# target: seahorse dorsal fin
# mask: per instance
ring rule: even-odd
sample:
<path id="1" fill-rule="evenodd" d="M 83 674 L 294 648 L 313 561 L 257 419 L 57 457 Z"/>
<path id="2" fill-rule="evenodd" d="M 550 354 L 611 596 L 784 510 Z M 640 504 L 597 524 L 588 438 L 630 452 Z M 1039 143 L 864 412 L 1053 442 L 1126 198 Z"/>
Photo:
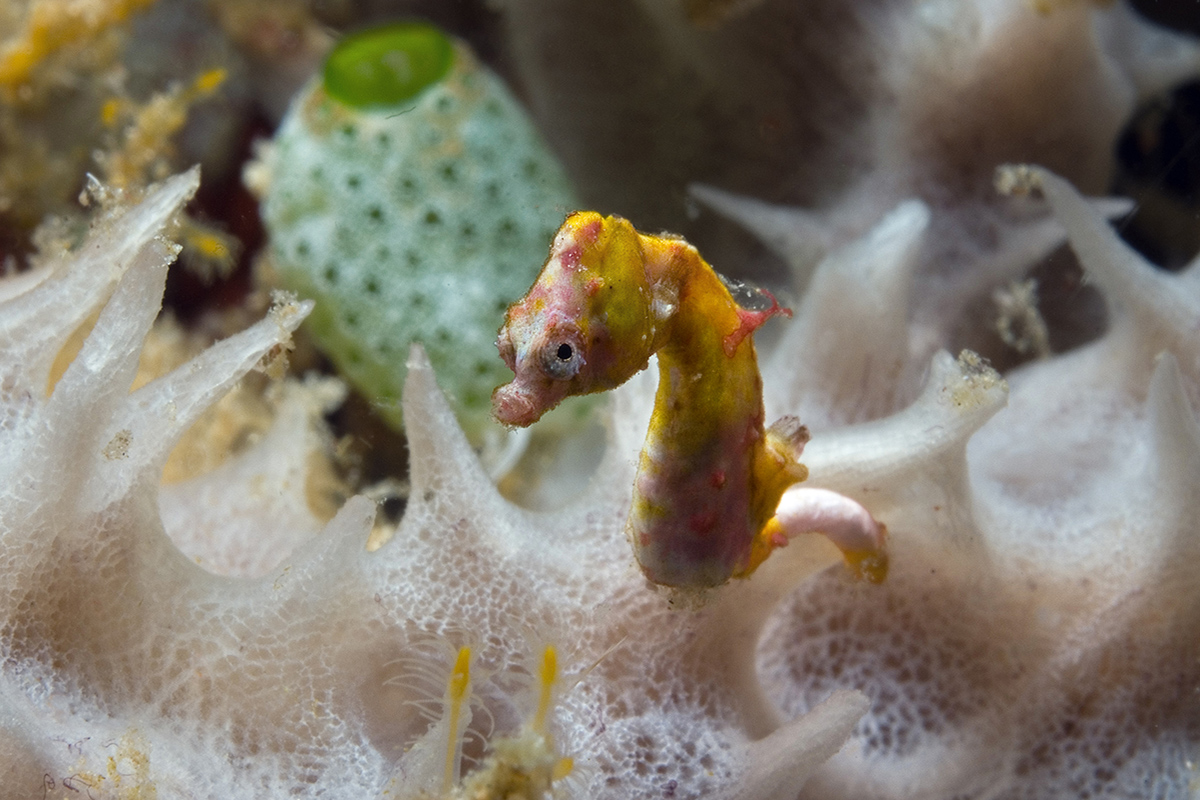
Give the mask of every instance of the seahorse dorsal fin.
<path id="1" fill-rule="evenodd" d="M 743 341 L 769 318 L 778 314 L 790 317 L 792 313 L 790 309 L 780 306 L 772 294 L 759 288 L 758 292 L 770 299 L 771 306 L 764 310 L 751 310 L 739 307 L 736 311 L 739 321 L 738 327 L 733 331 L 725 336 L 722 341 L 723 349 L 727 357 L 732 357 L 736 349 Z"/>
<path id="2" fill-rule="evenodd" d="M 740 308 L 753 312 L 769 311 L 778 305 L 773 295 L 768 291 L 742 280 L 731 278 L 713 270 L 732 297 L 734 301 Z"/>
<path id="3" fill-rule="evenodd" d="M 771 317 L 780 314 L 791 317 L 791 310 L 781 306 L 771 292 L 740 280 L 732 279 L 713 270 L 724 286 L 729 292 L 736 305 L 739 324 L 738 328 L 725 336 L 722 341 L 724 351 L 727 357 L 732 357 L 734 352 L 744 339 Z"/>

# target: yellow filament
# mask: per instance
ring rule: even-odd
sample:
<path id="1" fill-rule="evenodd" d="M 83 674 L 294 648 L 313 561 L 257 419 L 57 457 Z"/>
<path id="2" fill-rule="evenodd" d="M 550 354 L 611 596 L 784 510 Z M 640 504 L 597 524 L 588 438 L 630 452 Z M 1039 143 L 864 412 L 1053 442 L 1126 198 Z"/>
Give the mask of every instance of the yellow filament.
<path id="1" fill-rule="evenodd" d="M 198 230 L 188 239 L 189 243 L 203 256 L 210 259 L 225 259 L 230 257 L 230 249 L 222 238 L 208 231 Z"/>
<path id="2" fill-rule="evenodd" d="M 104 126 L 110 128 L 114 126 L 118 120 L 118 116 L 122 108 L 122 104 L 120 100 L 116 98 L 111 98 L 102 105 L 101 112 L 101 120 Z"/>
<path id="3" fill-rule="evenodd" d="M 207 71 L 198 76 L 195 80 L 192 86 L 192 92 L 200 97 L 204 97 L 212 93 L 223 84 L 227 77 L 227 70 L 220 68 L 216 68 Z"/>
<path id="4" fill-rule="evenodd" d="M 458 724 L 464 700 L 469 696 L 470 678 L 469 670 L 470 658 L 470 647 L 462 647 L 458 652 L 455 664 L 450 676 L 447 689 L 450 719 L 443 787 L 443 794 L 448 794 L 456 781 L 458 757 Z"/>
<path id="5" fill-rule="evenodd" d="M 551 776 L 551 781 L 556 782 L 568 776 L 573 771 L 573 759 L 570 757 L 562 757 L 554 765 Z"/>
<path id="6" fill-rule="evenodd" d="M 533 724 L 534 731 L 541 733 L 545 727 L 545 721 L 550 707 L 552 687 L 556 679 L 557 667 L 557 657 L 555 648 L 551 645 L 546 647 L 540 672 L 541 686 L 539 703 Z"/>

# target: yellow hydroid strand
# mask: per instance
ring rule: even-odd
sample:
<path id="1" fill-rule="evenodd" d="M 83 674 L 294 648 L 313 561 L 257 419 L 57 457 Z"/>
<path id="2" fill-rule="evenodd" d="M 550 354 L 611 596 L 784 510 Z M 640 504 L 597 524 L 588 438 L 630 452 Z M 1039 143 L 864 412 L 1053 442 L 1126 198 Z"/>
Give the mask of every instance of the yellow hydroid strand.
<path id="1" fill-rule="evenodd" d="M 539 733 L 545 733 L 545 723 L 550 706 L 553 686 L 557 676 L 557 656 L 555 648 L 551 645 L 545 648 L 540 674 L 540 691 L 538 707 L 533 722 L 533 730 Z"/>
<path id="2" fill-rule="evenodd" d="M 470 682 L 470 660 L 471 652 L 469 647 L 462 647 L 458 652 L 455 664 L 451 672 L 447 688 L 447 707 L 450 715 L 446 758 L 442 794 L 448 794 L 453 786 L 459 782 L 459 737 L 458 726 L 463 702 L 469 698 Z"/>

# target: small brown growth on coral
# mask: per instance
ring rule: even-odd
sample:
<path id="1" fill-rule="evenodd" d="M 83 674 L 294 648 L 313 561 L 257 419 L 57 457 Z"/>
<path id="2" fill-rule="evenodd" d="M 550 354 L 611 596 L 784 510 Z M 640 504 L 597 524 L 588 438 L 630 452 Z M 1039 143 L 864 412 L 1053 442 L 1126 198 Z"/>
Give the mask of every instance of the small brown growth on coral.
<path id="1" fill-rule="evenodd" d="M 315 55 L 324 52 L 331 44 L 331 37 L 313 16 L 311 4 L 294 0 L 265 0 L 249 3 L 239 0 L 214 0 L 208 5 L 220 25 L 232 39 L 258 57 L 266 59 L 284 59 L 307 53 Z"/>
<path id="2" fill-rule="evenodd" d="M 716 28 L 733 18 L 738 16 L 761 4 L 762 0 L 685 0 L 685 9 L 690 20 L 700 28 Z"/>
<path id="3" fill-rule="evenodd" d="M 998 315 L 996 326 L 1001 339 L 1021 355 L 1031 355 L 1037 358 L 1045 358 L 1050 356 L 1049 334 L 1046 323 L 1038 308 L 1037 280 L 1031 278 L 1020 281 L 1012 281 L 1007 286 L 994 289 L 992 296 Z"/>
<path id="4" fill-rule="evenodd" d="M 1042 15 L 1047 15 L 1052 13 L 1059 8 L 1071 5 L 1076 5 L 1082 3 L 1088 3 L 1100 7 L 1105 7 L 1113 5 L 1113 0 L 1027 0 L 1029 6 L 1036 12 Z"/>

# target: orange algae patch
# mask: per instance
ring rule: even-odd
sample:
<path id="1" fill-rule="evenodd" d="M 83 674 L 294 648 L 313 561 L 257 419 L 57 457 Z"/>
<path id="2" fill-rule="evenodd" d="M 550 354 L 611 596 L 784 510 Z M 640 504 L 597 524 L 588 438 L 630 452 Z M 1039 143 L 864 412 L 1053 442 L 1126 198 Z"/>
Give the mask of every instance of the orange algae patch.
<path id="1" fill-rule="evenodd" d="M 68 775 L 55 775 L 48 772 L 43 777 L 43 797 L 83 797 L 94 798 L 103 797 L 115 800 L 158 800 L 157 789 L 150 775 L 149 743 L 139 731 L 131 730 L 115 742 L 111 743 L 116 749 L 106 760 L 103 773 L 89 769 L 83 758 Z"/>
<path id="2" fill-rule="evenodd" d="M 71 45 L 83 45 L 113 26 L 125 21 L 130 15 L 151 5 L 155 0 L 40 0 L 30 9 L 23 31 L 0 49 L 0 86 L 11 92 L 30 80 L 35 69 L 50 56 Z"/>

